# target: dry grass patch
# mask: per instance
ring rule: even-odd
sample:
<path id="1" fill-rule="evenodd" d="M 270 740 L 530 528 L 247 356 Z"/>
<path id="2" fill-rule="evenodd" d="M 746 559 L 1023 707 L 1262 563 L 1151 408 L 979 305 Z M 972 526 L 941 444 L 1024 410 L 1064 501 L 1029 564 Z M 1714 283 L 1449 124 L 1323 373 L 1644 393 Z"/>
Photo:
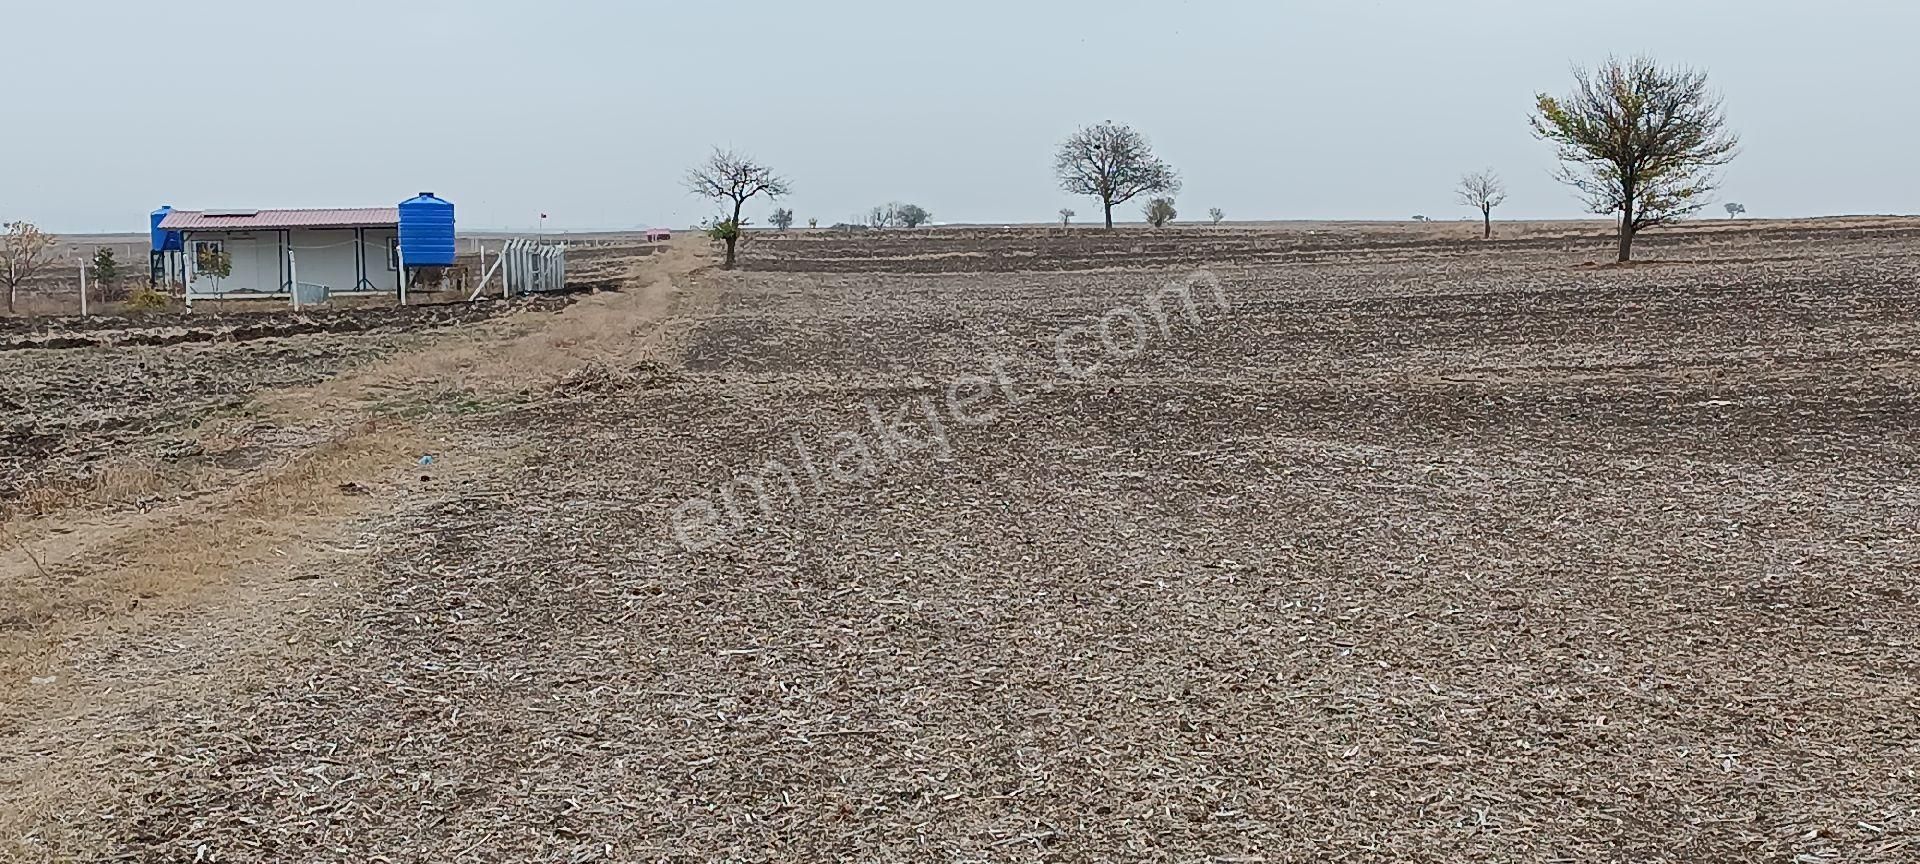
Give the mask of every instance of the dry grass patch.
<path id="1" fill-rule="evenodd" d="M 519 314 L 421 340 L 411 349 L 317 384 L 260 395 L 244 415 L 213 418 L 184 434 L 202 458 L 178 464 L 150 456 L 117 457 L 80 483 L 32 489 L 0 539 L 0 567 L 9 575 L 0 585 L 0 681 L 20 680 L 57 663 L 62 645 L 83 628 L 121 619 L 134 610 L 184 604 L 268 559 L 287 560 L 338 524 L 375 509 L 369 490 L 414 482 L 418 457 L 435 448 L 436 435 L 464 415 L 482 413 L 554 391 L 563 381 L 583 382 L 606 369 L 606 381 L 654 380 L 631 369 L 665 371 L 652 362 L 662 349 L 649 331 L 668 311 L 674 272 L 696 268 L 699 256 L 685 251 L 643 261 L 629 277 L 635 290 L 589 296 L 558 313 Z M 170 498 L 148 513 L 102 510 Z M 237 467 L 218 464 L 235 454 L 249 457 Z M 641 265 L 659 278 L 641 278 Z"/>
<path id="2" fill-rule="evenodd" d="M 52 483 L 29 490 L 14 507 L 16 513 L 31 517 L 42 516 L 78 508 L 96 509 L 113 507 L 161 498 L 188 495 L 211 487 L 222 474 L 201 464 L 173 464 L 149 457 L 126 456 L 112 459 L 87 477 L 73 483 Z"/>
<path id="3" fill-rule="evenodd" d="M 406 481 L 419 454 L 432 445 L 419 429 L 407 423 L 362 421 L 342 434 L 230 488 L 179 508 L 93 522 L 41 519 L 14 530 L 5 560 L 12 574 L 0 587 L 0 681 L 13 682 L 48 666 L 73 630 L 122 616 L 142 607 L 190 602 L 199 592 L 272 555 L 283 559 L 326 532 L 328 527 L 368 509 L 372 500 L 360 490 Z"/>

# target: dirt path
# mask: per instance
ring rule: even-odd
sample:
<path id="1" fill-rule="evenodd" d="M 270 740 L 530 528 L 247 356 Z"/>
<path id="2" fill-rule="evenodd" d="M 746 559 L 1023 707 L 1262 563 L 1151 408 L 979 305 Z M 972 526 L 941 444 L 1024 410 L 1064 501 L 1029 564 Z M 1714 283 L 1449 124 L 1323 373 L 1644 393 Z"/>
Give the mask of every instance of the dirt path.
<path id="1" fill-rule="evenodd" d="M 0 630 L 0 860 L 61 860 L 127 852 L 125 828 L 106 821 L 133 785 L 126 772 L 184 726 L 234 719 L 209 712 L 313 659 L 318 648 L 351 643 L 355 636 L 327 617 L 359 588 L 380 531 L 400 513 L 451 508 L 527 455 L 529 443 L 482 429 L 485 415 L 671 358 L 674 339 L 667 323 L 686 277 L 703 263 L 695 251 L 681 250 L 639 263 L 625 291 L 592 295 L 558 312 L 529 313 L 456 331 L 378 365 L 313 386 L 259 395 L 242 431 L 216 422 L 195 431 L 200 436 L 248 434 L 275 448 L 275 457 L 227 485 L 154 510 L 76 510 L 8 523 L 0 562 Z"/>
<path id="2" fill-rule="evenodd" d="M 1093 382 L 1054 377 L 1056 335 L 1096 324 L 1182 273 L 971 274 L 709 273 L 591 301 L 520 331 L 396 359 L 385 384 L 344 381 L 276 402 L 289 424 L 372 416 L 418 436 L 372 452 L 328 538 L 292 552 L 270 543 L 151 627 L 119 640 L 74 623 L 52 699 L 19 708 L 0 743 L 0 851 L 25 860 L 463 861 L 1909 861 L 1920 833 L 1918 597 L 1919 393 L 1904 346 L 1920 331 L 1910 253 L 1871 258 L 1866 242 L 1787 268 L 1752 262 L 1579 272 L 1557 258 L 1427 264 L 1374 260 L 1221 270 L 1232 313 L 1185 320 Z M 673 543 L 678 505 L 747 501 L 710 548 Z M 921 395 L 970 380 L 964 419 L 949 393 L 939 444 Z M 903 440 L 880 413 L 919 404 Z"/>

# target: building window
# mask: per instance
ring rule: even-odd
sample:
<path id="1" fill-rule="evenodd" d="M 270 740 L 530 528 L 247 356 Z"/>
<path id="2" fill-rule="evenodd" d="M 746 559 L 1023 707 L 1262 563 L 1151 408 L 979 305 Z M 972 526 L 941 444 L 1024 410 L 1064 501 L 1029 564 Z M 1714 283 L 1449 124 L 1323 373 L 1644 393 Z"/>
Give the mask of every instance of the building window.
<path id="1" fill-rule="evenodd" d="M 191 251 L 196 276 L 205 276 L 218 279 L 225 278 L 231 274 L 232 264 L 231 258 L 224 249 L 224 241 L 192 241 Z"/>
<path id="2" fill-rule="evenodd" d="M 213 265 L 217 259 L 224 251 L 223 241 L 192 241 L 194 259 L 198 269 L 211 269 L 209 265 Z"/>

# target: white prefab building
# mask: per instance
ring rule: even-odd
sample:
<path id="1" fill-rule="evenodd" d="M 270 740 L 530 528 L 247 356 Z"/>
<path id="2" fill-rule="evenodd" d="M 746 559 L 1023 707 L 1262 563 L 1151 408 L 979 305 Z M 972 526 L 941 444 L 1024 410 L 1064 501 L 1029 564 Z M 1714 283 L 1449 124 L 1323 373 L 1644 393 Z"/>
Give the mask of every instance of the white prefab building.
<path id="1" fill-rule="evenodd" d="M 297 289 L 297 303 L 321 303 L 329 297 L 398 295 L 403 286 L 399 256 L 399 208 L 332 209 L 168 211 L 154 228 L 175 236 L 189 304 L 196 299 L 290 298 Z M 202 272 L 202 263 L 227 266 L 224 277 Z"/>

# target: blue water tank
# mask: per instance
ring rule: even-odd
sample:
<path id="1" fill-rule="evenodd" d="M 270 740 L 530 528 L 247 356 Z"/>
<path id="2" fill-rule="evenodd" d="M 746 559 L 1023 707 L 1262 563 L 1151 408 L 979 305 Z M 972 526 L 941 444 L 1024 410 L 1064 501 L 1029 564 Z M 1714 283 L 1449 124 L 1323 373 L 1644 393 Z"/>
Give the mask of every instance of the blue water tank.
<path id="1" fill-rule="evenodd" d="M 404 262 L 407 266 L 450 266 L 455 263 L 456 253 L 454 204 L 438 198 L 432 192 L 423 192 L 417 197 L 401 203 L 399 207 L 399 241 Z"/>
<path id="2" fill-rule="evenodd" d="M 163 206 L 151 214 L 150 221 L 150 239 L 152 251 L 159 252 L 167 252 L 178 251 L 182 248 L 182 241 L 179 231 L 163 231 L 160 227 L 161 223 L 172 211 L 171 206 Z"/>

